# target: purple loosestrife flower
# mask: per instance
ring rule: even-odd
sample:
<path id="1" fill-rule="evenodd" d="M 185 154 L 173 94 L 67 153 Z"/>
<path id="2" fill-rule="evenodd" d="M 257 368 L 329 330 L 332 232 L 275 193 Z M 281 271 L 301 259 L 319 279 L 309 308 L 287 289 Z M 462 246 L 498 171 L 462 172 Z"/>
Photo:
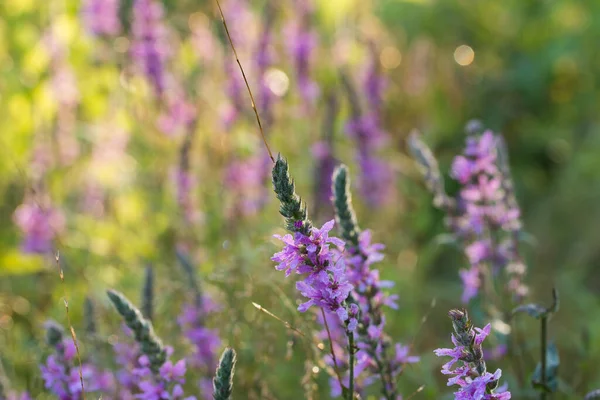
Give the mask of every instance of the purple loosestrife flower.
<path id="1" fill-rule="evenodd" d="M 201 304 L 195 302 L 185 305 L 182 313 L 178 319 L 179 324 L 183 327 L 183 334 L 190 342 L 194 348 L 194 353 L 187 357 L 188 362 L 196 369 L 200 369 L 207 374 L 211 373 L 217 367 L 217 357 L 216 350 L 220 348 L 221 342 L 217 330 L 206 328 L 206 318 L 212 313 L 220 308 L 206 296 L 203 296 Z"/>
<path id="2" fill-rule="evenodd" d="M 304 277 L 302 281 L 297 282 L 296 288 L 309 300 L 299 306 L 299 311 L 304 312 L 314 305 L 330 313 L 335 313 L 345 325 L 348 332 L 356 330 L 358 309 L 350 305 L 346 300 L 353 288 L 346 276 L 346 267 L 345 262 L 340 252 L 344 246 L 344 242 L 338 238 L 328 236 L 334 225 L 334 220 L 325 223 L 321 229 L 315 228 L 307 217 L 306 207 L 295 192 L 295 186 L 289 174 L 287 162 L 279 156 L 273 168 L 273 183 L 275 192 L 281 203 L 280 212 L 286 219 L 286 228 L 294 234 L 278 235 L 273 235 L 284 243 L 283 250 L 275 254 L 271 259 L 277 263 L 276 269 L 282 271 L 288 276 L 293 272 Z M 331 244 L 339 251 L 330 248 Z"/>
<path id="3" fill-rule="evenodd" d="M 133 17 L 132 30 L 133 36 L 131 50 L 131 54 L 141 73 L 145 75 L 158 96 L 162 95 L 166 86 L 166 77 L 165 64 L 167 60 L 169 46 L 166 40 L 167 29 L 163 24 L 162 20 L 164 13 L 162 3 L 154 0 L 135 0 L 132 9 Z"/>
<path id="4" fill-rule="evenodd" d="M 85 0 L 82 9 L 83 24 L 90 33 L 94 35 L 99 35 L 114 36 L 121 32 L 121 24 L 119 18 L 119 8 L 120 4 L 119 0 Z"/>
<path id="5" fill-rule="evenodd" d="M 47 206 L 42 206 L 31 199 L 26 199 L 25 202 L 16 209 L 13 216 L 14 222 L 24 235 L 21 248 L 24 253 L 39 254 L 49 253 L 52 249 L 54 237 L 65 229 L 65 219 L 63 213 L 58 209 Z"/>
<path id="6" fill-rule="evenodd" d="M 455 199 L 448 197 L 445 192 L 438 166 L 429 149 L 416 134 L 411 135 L 410 142 L 411 150 L 424 173 L 428 187 L 435 195 L 434 204 L 446 212 L 448 225 L 462 246 L 471 268 L 460 270 L 460 276 L 464 285 L 462 300 L 466 303 L 477 295 L 482 285 L 484 275 L 497 273 L 502 270 L 508 275 L 507 289 L 518 303 L 527 293 L 527 288 L 522 282 L 526 269 L 518 251 L 518 234 L 521 228 L 520 213 L 514 192 L 504 140 L 489 130 L 479 134 L 480 124 L 470 123 L 464 153 L 456 157 L 452 164 L 450 175 L 461 184 L 461 189 Z"/>
<path id="7" fill-rule="evenodd" d="M 196 396 L 185 396 L 182 386 L 185 382 L 186 364 L 185 360 L 181 360 L 175 363 L 169 360 L 164 363 L 159 369 L 158 374 L 154 374 L 150 367 L 150 361 L 145 354 L 138 359 L 139 368 L 135 369 L 134 373 L 139 381 L 138 385 L 140 393 L 136 395 L 136 399 L 145 400 L 196 400 Z"/>
<path id="8" fill-rule="evenodd" d="M 223 4 L 225 14 L 227 17 L 231 38 L 238 53 L 242 56 L 250 57 L 248 54 L 256 37 L 256 19 L 249 7 L 247 0 L 231 0 Z M 249 101 L 245 97 L 245 87 L 243 79 L 237 65 L 236 61 L 230 53 L 226 50 L 224 60 L 224 68 L 227 79 L 226 91 L 227 97 L 230 103 L 222 108 L 221 113 L 222 122 L 226 131 L 230 130 L 233 125 L 245 111 Z"/>
<path id="9" fill-rule="evenodd" d="M 357 360 L 356 376 L 359 383 L 359 391 L 379 380 L 382 384 L 381 392 L 384 399 L 396 399 L 398 395 L 395 381 L 405 364 L 419 362 L 419 357 L 409 355 L 409 347 L 399 344 L 395 344 L 396 356 L 391 356 L 390 351 L 392 344 L 390 339 L 384 332 L 385 326 L 384 305 L 397 310 L 397 295 L 386 295 L 383 289 L 392 287 L 394 283 L 380 280 L 379 271 L 370 267 L 384 258 L 380 252 L 385 248 L 382 244 L 372 244 L 370 230 L 361 231 L 357 223 L 351 200 L 350 185 L 347 168 L 341 164 L 333 174 L 333 200 L 337 220 L 341 230 L 341 235 L 346 241 L 346 250 L 344 254 L 347 265 L 347 277 L 354 287 L 352 298 L 357 302 L 362 312 L 358 321 Z"/>
<path id="10" fill-rule="evenodd" d="M 272 65 L 274 61 L 272 29 L 274 17 L 272 7 L 267 3 L 264 20 L 262 26 L 262 31 L 258 39 L 255 52 L 256 72 L 256 76 L 259 86 L 257 105 L 266 126 L 270 126 L 273 121 L 273 106 L 274 94 L 270 88 L 267 79 L 267 71 Z"/>
<path id="11" fill-rule="evenodd" d="M 159 115 L 157 123 L 160 130 L 166 135 L 170 137 L 180 136 L 182 133 L 186 132 L 191 128 L 196 117 L 196 111 L 194 106 L 186 100 L 182 93 L 175 96 L 169 96 L 167 103 L 167 110 L 163 112 Z"/>
<path id="12" fill-rule="evenodd" d="M 358 186 L 363 196 L 369 205 L 374 206 L 382 205 L 391 198 L 392 184 L 392 173 L 389 167 L 380 157 L 378 153 L 388 140 L 387 134 L 380 126 L 380 110 L 363 112 L 357 93 L 351 82 L 349 77 L 344 74 L 342 81 L 347 91 L 351 108 L 351 116 L 345 127 L 346 132 L 356 143 L 357 153 L 356 157 L 361 171 L 358 182 Z"/>
<path id="13" fill-rule="evenodd" d="M 313 52 L 317 45 L 318 38 L 316 32 L 311 28 L 310 23 L 313 11 L 313 7 L 310 0 L 301 0 L 296 2 L 295 13 L 295 19 L 290 22 L 285 28 L 285 35 L 288 41 L 287 49 L 292 60 L 295 71 L 297 84 L 299 92 L 304 104 L 305 109 L 309 109 L 315 102 L 319 94 L 319 87 L 311 77 L 311 60 Z"/>
<path id="14" fill-rule="evenodd" d="M 190 155 L 192 149 L 194 134 L 194 129 L 190 127 L 181 146 L 179 152 L 179 162 L 173 173 L 172 179 L 175 185 L 175 191 L 177 203 L 186 222 L 191 223 L 198 221 L 202 214 L 196 209 L 194 192 L 196 179 L 194 172 L 192 170 Z"/>
<path id="15" fill-rule="evenodd" d="M 337 97 L 332 93 L 328 95 L 322 129 L 323 140 L 315 143 L 312 147 L 312 153 L 316 160 L 314 186 L 313 211 L 316 216 L 320 216 L 321 211 L 325 211 L 327 216 L 330 213 L 332 188 L 331 181 L 337 161 L 334 154 L 334 138 L 336 127 L 336 121 L 339 108 Z"/>
<path id="16" fill-rule="evenodd" d="M 511 247 L 516 245 L 510 232 L 519 225 L 518 220 L 519 212 L 516 202 L 509 203 L 503 182 L 509 178 L 504 175 L 499 166 L 498 153 L 499 136 L 488 130 L 479 136 L 472 134 L 468 136 L 464 155 L 457 156 L 452 165 L 451 176 L 463 185 L 457 198 L 458 212 L 457 217 L 451 217 L 450 222 L 455 232 L 464 242 L 465 253 L 470 264 L 470 270 L 461 270 L 461 277 L 465 286 L 463 302 L 467 302 L 476 295 L 481 284 L 481 274 L 495 272 L 501 267 L 507 266 L 511 261 L 520 264 L 516 251 Z M 509 289 L 518 296 L 524 293 L 524 288 L 513 283 L 513 288 L 509 283 Z M 513 270 L 507 269 L 508 273 L 514 276 Z M 500 239 L 507 234 L 508 240 Z"/>
<path id="17" fill-rule="evenodd" d="M 378 119 L 382 109 L 383 101 L 383 95 L 388 85 L 388 80 L 381 73 L 381 66 L 375 45 L 370 42 L 369 47 L 370 58 L 367 61 L 367 65 L 364 78 L 363 79 L 363 90 L 366 96 L 369 111 L 375 115 Z"/>
<path id="18" fill-rule="evenodd" d="M 352 285 L 348 282 L 346 275 L 346 266 L 342 256 L 328 247 L 332 244 L 342 251 L 345 243 L 336 237 L 329 237 L 329 232 L 333 227 L 335 221 L 331 220 L 323 225 L 321 229 L 313 228 L 308 236 L 300 232 L 296 232 L 294 236 L 287 234 L 283 236 L 273 235 L 284 243 L 284 249 L 273 256 L 272 260 L 278 263 L 276 270 L 284 271 L 287 277 L 293 272 L 305 276 L 304 280 L 297 282 L 296 287 L 305 298 L 310 299 L 299 306 L 299 311 L 304 312 L 314 305 L 320 307 L 329 312 L 337 314 L 341 321 L 348 323 L 348 330 L 355 330 L 357 322 L 356 317 L 352 317 L 348 306 L 344 303 L 352 289 Z"/>
<path id="19" fill-rule="evenodd" d="M 71 165 L 78 157 L 80 150 L 79 144 L 75 134 L 76 122 L 76 113 L 80 98 L 80 94 L 78 89 L 76 76 L 68 60 L 68 45 L 55 33 L 56 29 L 52 29 L 43 37 L 43 42 L 50 55 L 50 85 L 54 99 L 58 106 L 56 110 L 56 122 L 55 139 L 58 144 L 58 148 L 59 162 L 63 165 Z"/>
<path id="20" fill-rule="evenodd" d="M 117 342 L 112 346 L 115 353 L 115 361 L 120 368 L 116 371 L 116 377 L 119 384 L 119 396 L 124 400 L 131 400 L 135 398 L 134 394 L 137 390 L 138 379 L 134 373 L 134 370 L 140 367 L 138 360 L 140 352 L 139 345 L 136 343 L 124 342 Z M 123 325 L 123 331 L 127 337 L 131 337 L 132 333 L 130 329 Z"/>
<path id="21" fill-rule="evenodd" d="M 264 187 L 265 177 L 264 170 L 268 168 L 265 164 L 271 161 L 262 152 L 243 160 L 235 160 L 228 165 L 225 175 L 225 184 L 231 194 L 232 203 L 228 205 L 228 213 L 231 219 L 241 216 L 251 216 L 257 214 L 264 206 L 267 200 Z"/>
<path id="22" fill-rule="evenodd" d="M 80 371 L 83 378 L 83 385 L 86 392 L 102 391 L 108 394 L 114 386 L 112 377 L 109 373 L 98 370 L 89 364 L 83 363 L 80 370 L 78 365 L 75 364 L 76 349 L 74 344 L 71 339 L 64 338 L 63 328 L 59 325 L 51 321 L 46 323 L 48 344 L 53 348 L 54 353 L 48 356 L 44 364 L 40 365 L 41 374 L 46 388 L 60 400 L 83 400 L 82 384 L 80 380 Z"/>
<path id="23" fill-rule="evenodd" d="M 455 347 L 451 349 L 447 348 L 436 349 L 434 353 L 441 357 L 451 357 L 450 361 L 443 365 L 441 372 L 445 375 L 451 375 L 448 381 L 448 386 L 457 385 L 461 388 L 455 393 L 455 400 L 507 400 L 511 398 L 510 391 L 496 392 L 502 371 L 499 369 L 493 374 L 487 371 L 483 355 L 482 344 L 485 338 L 489 335 L 491 327 L 489 323 L 482 329 L 473 327 L 466 310 L 455 310 L 450 310 L 449 315 L 452 320 L 454 331 L 451 338 Z"/>

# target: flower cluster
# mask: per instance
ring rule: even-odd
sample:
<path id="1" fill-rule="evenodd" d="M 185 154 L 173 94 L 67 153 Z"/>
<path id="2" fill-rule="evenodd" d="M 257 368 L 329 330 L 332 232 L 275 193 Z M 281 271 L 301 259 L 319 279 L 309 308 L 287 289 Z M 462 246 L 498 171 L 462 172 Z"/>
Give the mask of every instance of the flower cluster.
<path id="1" fill-rule="evenodd" d="M 59 325 L 51 321 L 46 323 L 48 345 L 49 344 L 54 350 L 53 354 L 49 355 L 44 364 L 40 365 L 41 374 L 46 388 L 61 400 L 78 400 L 82 398 L 84 387 L 86 392 L 93 392 L 98 391 L 109 394 L 114 386 L 112 375 L 108 372 L 100 371 L 90 364 L 85 363 L 80 366 L 75 365 L 76 348 L 72 340 L 65 338 L 63 334 L 63 328 Z"/>
<path id="2" fill-rule="evenodd" d="M 310 28 L 310 21 L 313 10 L 309 0 L 296 1 L 296 10 L 295 14 L 296 18 L 289 23 L 286 27 L 286 37 L 290 41 L 287 47 L 293 62 L 299 92 L 303 101 L 305 107 L 314 104 L 319 94 L 319 86 L 311 79 L 311 56 L 317 44 L 318 39 L 316 33 Z"/>
<path id="3" fill-rule="evenodd" d="M 100 35 L 113 36 L 118 34 L 121 29 L 121 24 L 119 18 L 119 0 L 86 0 L 83 5 L 82 10 L 82 16 L 84 23 L 84 25 L 91 34 L 96 35 Z"/>
<path id="4" fill-rule="evenodd" d="M 450 217 L 450 223 L 456 234 L 465 241 L 465 254 L 470 264 L 470 269 L 459 272 L 464 284 L 463 302 L 467 302 L 476 295 L 481 284 L 482 273 L 494 272 L 511 261 L 519 264 L 510 267 L 515 277 L 520 277 L 524 272 L 524 265 L 516 259 L 516 245 L 512 233 L 504 240 L 500 239 L 500 233 L 507 232 L 511 233 L 520 228 L 520 211 L 516 204 L 508 202 L 508 193 L 505 189 L 505 181 L 510 179 L 499 168 L 498 151 L 499 138 L 489 130 L 480 135 L 472 134 L 468 136 L 464 154 L 456 157 L 452 165 L 451 176 L 462 185 L 457 201 L 457 217 Z M 526 288 L 520 284 L 520 280 L 510 286 L 515 294 L 521 297 L 525 294 Z"/>
<path id="5" fill-rule="evenodd" d="M 257 106 L 260 110 L 263 121 L 266 126 L 270 126 L 273 121 L 273 112 L 272 107 L 274 95 L 269 86 L 267 71 L 274 61 L 272 28 L 273 22 L 273 10 L 267 6 L 263 20 L 262 31 L 257 40 L 255 54 L 256 66 L 255 64 L 257 82 L 260 82 L 257 101 Z"/>
<path id="6" fill-rule="evenodd" d="M 163 112 L 159 115 L 157 123 L 160 130 L 168 136 L 172 137 L 179 136 L 181 133 L 186 132 L 191 128 L 196 117 L 196 111 L 193 105 L 186 100 L 185 95 L 181 93 L 177 93 L 176 95 L 171 95 L 167 100 L 167 110 Z"/>
<path id="7" fill-rule="evenodd" d="M 231 217 L 255 215 L 263 208 L 267 200 L 267 193 L 265 192 L 266 170 L 268 173 L 268 164 L 270 161 L 265 154 L 260 153 L 245 159 L 240 159 L 232 161 L 228 166 L 224 180 L 229 191 L 231 192 L 232 204 L 228 205 L 228 212 Z"/>
<path id="8" fill-rule="evenodd" d="M 450 198 L 445 192 L 442 178 L 436 161 L 428 147 L 423 143 L 417 134 L 411 135 L 409 142 L 411 150 L 424 173 L 427 185 L 434 195 L 434 204 L 446 212 L 448 225 L 463 247 L 465 255 L 469 262 L 471 268 L 461 270 L 460 275 L 464 285 L 462 300 L 466 303 L 478 294 L 484 274 L 495 274 L 504 269 L 509 277 L 507 288 L 518 302 L 527 294 L 527 288 L 522 282 L 526 267 L 519 254 L 518 247 L 518 234 L 521 229 L 520 212 L 515 195 L 505 146 L 503 138 L 489 130 L 482 132 L 478 122 L 470 122 L 467 129 L 468 135 L 464 154 L 456 157 L 452 163 L 451 176 L 461 184 L 461 188 L 456 198 Z"/>
<path id="9" fill-rule="evenodd" d="M 135 0 L 133 6 L 133 19 L 132 28 L 133 36 L 131 50 L 131 54 L 139 69 L 146 77 L 152 85 L 154 90 L 157 95 L 162 95 L 166 86 L 166 80 L 165 65 L 169 47 L 166 41 L 166 28 L 162 22 L 164 11 L 161 3 L 153 0 Z"/>
<path id="10" fill-rule="evenodd" d="M 371 268 L 372 264 L 382 260 L 383 256 L 380 252 L 385 247 L 381 244 L 372 244 L 370 230 L 361 231 L 357 224 L 351 200 L 350 183 L 346 166 L 342 165 L 336 169 L 333 179 L 334 204 L 342 235 L 346 242 L 346 251 L 344 255 L 347 263 L 347 277 L 354 287 L 352 297 L 359 305 L 361 312 L 359 320 L 356 361 L 357 388 L 359 392 L 379 379 L 382 384 L 382 394 L 385 399 L 394 399 L 398 396 L 395 381 L 405 364 L 419 362 L 419 357 L 409 355 L 410 348 L 399 343 L 395 345 L 396 355 L 392 358 L 388 352 L 392 344 L 389 337 L 384 332 L 385 326 L 384 305 L 397 310 L 397 295 L 388 295 L 382 290 L 393 286 L 392 282 L 380 280 L 379 271 Z M 338 394 L 338 385 L 333 384 L 333 394 Z"/>
<path id="11" fill-rule="evenodd" d="M 276 269 L 282 271 L 288 276 L 293 272 L 305 276 L 304 280 L 297 282 L 296 287 L 307 300 L 298 307 L 299 311 L 305 312 L 312 306 L 322 307 L 326 311 L 337 314 L 341 321 L 347 323 L 349 331 L 355 331 L 358 322 L 356 318 L 359 309 L 355 304 L 347 305 L 346 300 L 353 287 L 346 277 L 346 266 L 342 256 L 329 248 L 331 244 L 342 250 L 344 246 L 344 242 L 336 237 L 329 237 L 329 231 L 334 227 L 334 221 L 332 220 L 323 225 L 322 229 L 312 228 L 309 236 L 297 231 L 293 237 L 290 233 L 283 236 L 274 235 L 284 243 L 284 249 L 273 256 L 272 260 L 278 263 Z"/>
<path id="12" fill-rule="evenodd" d="M 491 325 L 489 324 L 482 329 L 473 327 L 466 310 L 450 310 L 449 315 L 452 320 L 454 331 L 451 338 L 454 345 L 454 349 L 444 348 L 437 349 L 433 352 L 438 356 L 446 356 L 451 357 L 450 361 L 443 365 L 441 372 L 445 375 L 451 375 L 448 381 L 448 385 L 459 385 L 459 389 L 455 394 L 455 400 L 507 400 L 511 398 L 511 392 L 498 390 L 497 389 L 502 370 L 498 369 L 493 374 L 487 371 L 482 348 L 482 342 L 490 333 Z M 457 362 L 461 364 L 452 369 Z"/>
<path id="13" fill-rule="evenodd" d="M 179 324 L 182 326 L 183 334 L 193 346 L 194 350 L 192 354 L 187 357 L 187 362 L 196 369 L 203 371 L 205 376 L 215 370 L 217 364 L 217 360 L 216 349 L 220 348 L 221 342 L 217 330 L 213 329 L 207 328 L 205 323 L 206 317 L 218 309 L 218 305 L 210 300 L 207 296 L 203 296 L 201 304 L 193 302 L 186 305 L 178 319 Z M 212 385 L 208 377 L 204 377 L 198 382 L 204 398 L 209 399 L 212 393 Z"/>
<path id="14" fill-rule="evenodd" d="M 63 230 L 65 225 L 65 219 L 61 211 L 55 208 L 49 207 L 44 207 L 36 203 L 33 199 L 28 199 L 15 210 L 13 218 L 15 223 L 25 236 L 20 249 L 25 253 L 43 254 L 52 251 L 54 237 Z"/>
<path id="15" fill-rule="evenodd" d="M 176 400 L 196 400 L 196 396 L 185 396 L 182 386 L 185 382 L 186 364 L 185 360 L 181 360 L 175 363 L 171 361 L 166 361 L 159 369 L 158 374 L 154 374 L 150 366 L 150 359 L 145 355 L 141 355 L 138 360 L 139 367 L 133 371 L 138 380 L 138 387 L 140 391 L 136 398 L 142 400 L 159 400 L 163 399 Z"/>
<path id="16" fill-rule="evenodd" d="M 372 58 L 363 83 L 363 90 L 370 95 L 367 96 L 368 103 L 365 111 L 361 105 L 357 94 L 348 77 L 344 77 L 343 82 L 348 94 L 352 110 L 351 119 L 346 123 L 345 131 L 356 142 L 357 154 L 357 159 L 361 172 L 358 183 L 362 195 L 369 204 L 377 206 L 386 202 L 390 197 L 392 173 L 388 165 L 379 158 L 378 152 L 388 140 L 388 136 L 381 126 L 381 97 L 385 82 L 380 74 L 380 70 L 377 66 L 378 59 L 372 50 Z"/>

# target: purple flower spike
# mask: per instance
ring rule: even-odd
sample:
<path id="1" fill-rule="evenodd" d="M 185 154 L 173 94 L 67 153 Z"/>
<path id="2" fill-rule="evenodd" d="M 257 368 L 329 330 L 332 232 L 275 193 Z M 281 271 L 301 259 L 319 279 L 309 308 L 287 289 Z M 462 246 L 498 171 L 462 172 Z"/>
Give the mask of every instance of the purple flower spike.
<path id="1" fill-rule="evenodd" d="M 447 223 L 453 234 L 459 242 L 469 263 L 469 268 L 459 270 L 464 286 L 462 299 L 465 304 L 478 295 L 483 275 L 488 274 L 495 275 L 503 271 L 507 278 L 506 290 L 513 295 L 514 300 L 518 303 L 522 301 L 528 290 L 522 281 L 526 268 L 518 250 L 518 235 L 521 228 L 520 211 L 516 199 L 508 161 L 506 146 L 503 138 L 489 130 L 483 131 L 480 135 L 481 123 L 471 121 L 467 126 L 467 135 L 465 148 L 463 154 L 456 156 L 452 164 L 450 175 L 462 185 L 455 199 L 450 198 L 445 192 L 436 161 L 428 148 L 417 135 L 412 135 L 410 141 L 411 148 L 425 175 L 428 187 L 434 194 L 434 204 L 447 213 Z"/>
<path id="2" fill-rule="evenodd" d="M 483 358 L 482 342 L 489 335 L 491 328 L 490 323 L 482 329 L 473 327 L 466 310 L 452 310 L 448 313 L 453 322 L 454 332 L 451 337 L 455 347 L 451 349 L 445 348 L 433 350 L 438 357 L 451 357 L 450 361 L 443 365 L 441 372 L 445 375 L 451 375 L 448 381 L 448 386 L 457 385 L 461 388 L 455 393 L 455 400 L 507 400 L 511 398 L 510 392 L 496 389 L 501 375 L 500 368 L 493 374 L 486 371 L 486 364 Z M 456 364 L 460 364 L 453 368 Z"/>
<path id="3" fill-rule="evenodd" d="M 166 76 L 165 65 L 168 54 L 169 47 L 166 39 L 166 28 L 162 22 L 164 11 L 161 3 L 153 0 L 135 0 L 133 6 L 133 18 L 132 29 L 133 35 L 131 51 L 131 55 L 141 71 L 152 85 L 157 95 L 162 95 L 166 87 Z"/>
<path id="4" fill-rule="evenodd" d="M 119 18 L 119 0 L 85 0 L 82 10 L 82 14 L 84 25 L 91 34 L 97 35 L 116 36 L 121 30 L 121 24 Z"/>
<path id="5" fill-rule="evenodd" d="M 311 63 L 313 54 L 318 42 L 318 38 L 315 31 L 311 28 L 310 23 L 313 10 L 309 0 L 296 1 L 295 19 L 291 21 L 285 29 L 285 34 L 289 41 L 288 49 L 294 66 L 298 88 L 300 94 L 303 101 L 304 108 L 307 109 L 314 104 L 319 94 L 319 88 L 317 84 L 311 76 Z"/>
<path id="6" fill-rule="evenodd" d="M 16 209 L 13 217 L 15 223 L 25 236 L 21 246 L 22 252 L 33 254 L 45 254 L 52 251 L 52 247 L 55 236 L 64 230 L 65 224 L 65 218 L 61 211 L 57 209 L 49 207 L 43 207 L 31 200 L 21 205 Z"/>
<path id="7" fill-rule="evenodd" d="M 346 275 L 346 265 L 342 256 L 334 249 L 330 249 L 330 244 L 342 250 L 344 246 L 344 241 L 334 237 L 329 237 L 329 231 L 334 227 L 334 221 L 332 220 L 323 225 L 322 229 L 312 228 L 309 237 L 297 231 L 294 236 L 288 234 L 284 236 L 274 235 L 284 243 L 284 249 L 273 256 L 272 260 L 278 263 L 276 270 L 285 270 L 288 277 L 293 271 L 304 276 L 304 280 L 297 282 L 296 287 L 307 300 L 298 307 L 299 311 L 304 312 L 314 305 L 338 316 L 341 322 L 346 324 L 349 330 L 355 329 L 357 325 L 356 317 L 358 313 L 356 309 L 347 305 L 346 300 L 353 287 Z"/>

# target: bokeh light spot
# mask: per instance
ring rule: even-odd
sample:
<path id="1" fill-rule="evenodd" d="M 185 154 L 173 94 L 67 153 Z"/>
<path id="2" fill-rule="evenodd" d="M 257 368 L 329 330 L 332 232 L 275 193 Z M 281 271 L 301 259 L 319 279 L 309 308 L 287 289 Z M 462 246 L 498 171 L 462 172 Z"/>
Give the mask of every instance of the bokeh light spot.
<path id="1" fill-rule="evenodd" d="M 399 50 L 395 47 L 391 46 L 386 46 L 381 52 L 380 57 L 380 61 L 384 68 L 389 69 L 395 69 L 401 64 L 402 56 Z"/>
<path id="2" fill-rule="evenodd" d="M 454 53 L 454 58 L 457 63 L 462 66 L 467 66 L 471 64 L 474 60 L 475 54 L 473 49 L 469 46 L 465 45 L 462 45 L 457 47 Z"/>
<path id="3" fill-rule="evenodd" d="M 287 91 L 289 87 L 289 79 L 287 75 L 282 71 L 278 69 L 272 68 L 267 70 L 265 74 L 265 82 L 267 86 L 275 95 L 280 97 L 284 95 Z"/>

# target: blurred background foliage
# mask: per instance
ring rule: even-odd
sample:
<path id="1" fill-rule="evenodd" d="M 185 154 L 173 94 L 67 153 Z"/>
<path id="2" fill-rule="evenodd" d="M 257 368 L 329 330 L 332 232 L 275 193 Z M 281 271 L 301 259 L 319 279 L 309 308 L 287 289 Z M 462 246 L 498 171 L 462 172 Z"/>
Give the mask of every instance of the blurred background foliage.
<path id="1" fill-rule="evenodd" d="M 173 56 L 169 66 L 194 102 L 198 115 L 191 158 L 196 180 L 194 195 L 199 217 L 192 223 L 184 220 L 176 202 L 171 169 L 177 164 L 182 137 L 168 137 L 156 128 L 155 117 L 160 111 L 145 81 L 131 72 L 126 34 L 106 40 L 88 35 L 81 21 L 78 0 L 5 0 L 0 3 L 0 342 L 0 361 L 13 386 L 38 393 L 42 386 L 37 367 L 45 351 L 41 324 L 50 317 L 65 323 L 64 295 L 76 331 L 82 331 L 83 297 L 90 296 L 97 302 L 103 335 L 110 341 L 119 321 L 108 306 L 104 292 L 113 286 L 138 300 L 144 264 L 151 263 L 157 269 L 157 331 L 168 343 L 187 283 L 175 260 L 175 247 L 186 246 L 197 266 L 205 289 L 225 305 L 213 322 L 225 342 L 238 348 L 237 398 L 301 399 L 305 359 L 314 365 L 313 354 L 280 323 L 253 308 L 252 300 L 306 331 L 311 329 L 311 316 L 297 313 L 291 282 L 275 271 L 269 257 L 277 248 L 270 236 L 283 230 L 274 195 L 257 215 L 240 216 L 227 210 L 239 194 L 230 194 L 222 171 L 230 159 L 260 152 L 261 145 L 248 103 L 248 115 L 226 130 L 219 121 L 223 102 L 227 102 L 225 61 L 229 51 L 212 1 L 164 0 Z M 528 235 L 523 244 L 529 267 L 530 300 L 549 303 L 551 287 L 556 286 L 561 294 L 561 310 L 550 323 L 551 335 L 561 352 L 561 393 L 552 398 L 577 398 L 600 385 L 596 364 L 600 359 L 600 110 L 600 54 L 596 48 L 600 32 L 600 2 L 585 0 L 506 0 L 501 2 L 456 0 L 383 0 L 377 1 L 317 0 L 314 22 L 320 42 L 312 71 L 324 94 L 337 93 L 342 109 L 335 127 L 336 157 L 356 172 L 353 143 L 343 134 L 343 121 L 350 112 L 336 72 L 345 67 L 358 79 L 368 54 L 364 43 L 375 42 L 381 67 L 389 80 L 383 122 L 392 140 L 383 153 L 394 169 L 395 195 L 389 205 L 368 208 L 355 191 L 355 202 L 361 226 L 373 229 L 376 240 L 386 244 L 386 258 L 380 269 L 384 278 L 395 281 L 401 309 L 387 314 L 392 338 L 411 343 L 423 361 L 407 369 L 399 383 L 405 396 L 425 384 L 417 398 L 451 398 L 431 350 L 449 345 L 448 307 L 461 305 L 458 270 L 465 262 L 459 252 L 439 240 L 445 231 L 442 213 L 431 206 L 431 199 L 406 151 L 405 138 L 417 128 L 439 158 L 442 171 L 447 171 L 453 156 L 462 151 L 464 123 L 474 117 L 507 137 L 516 189 Z M 315 162 L 310 146 L 322 137 L 323 96 L 307 116 L 298 112 L 301 102 L 292 82 L 274 106 L 275 118 L 267 133 L 272 148 L 288 157 L 299 191 L 310 204 Z M 65 270 L 65 282 L 62 286 L 53 256 L 25 255 L 20 249 L 21 236 L 12 215 L 25 198 L 41 192 L 65 214 L 66 226 L 55 241 Z M 276 17 L 274 33 L 275 67 L 293 80 L 292 66 L 285 55 L 288 41 L 282 26 L 294 14 L 293 1 L 272 2 Z M 521 318 L 521 328 L 532 355 L 526 370 L 531 374 L 536 363 L 538 330 L 537 323 Z M 66 65 L 73 75 L 75 108 L 64 104 L 68 86 L 55 91 L 53 75 Z M 322 371 L 308 376 L 318 385 L 320 398 L 328 398 L 327 379 Z M 264 13 L 266 1 L 251 0 L 256 23 Z M 511 387 L 518 385 L 509 365 L 501 360 L 494 363 L 506 370 Z M 131 2 L 123 1 L 121 17 L 127 32 Z M 252 52 L 241 49 L 241 62 L 251 70 Z M 92 190 L 100 190 L 102 200 L 85 203 Z M 331 213 L 325 205 L 317 218 L 321 224 Z M 257 26 L 236 27 L 252 37 Z M 84 354 L 94 350 L 81 336 Z M 65 139 L 59 133 L 66 126 L 73 136 Z M 514 398 L 528 398 L 525 387 Z M 40 176 L 38 164 L 50 165 Z M 458 187 L 447 178 L 449 192 Z M 434 297 L 438 304 L 429 312 Z"/>

